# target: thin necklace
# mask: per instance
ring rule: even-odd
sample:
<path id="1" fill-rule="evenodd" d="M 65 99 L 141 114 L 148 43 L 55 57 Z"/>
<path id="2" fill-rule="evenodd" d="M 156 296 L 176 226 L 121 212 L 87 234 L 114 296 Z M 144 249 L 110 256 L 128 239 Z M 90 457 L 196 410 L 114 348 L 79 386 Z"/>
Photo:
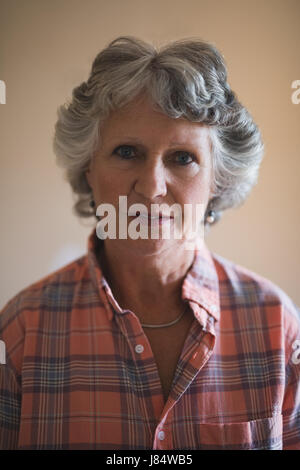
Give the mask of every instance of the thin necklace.
<path id="1" fill-rule="evenodd" d="M 183 316 L 187 309 L 187 306 L 185 306 L 185 308 L 181 314 L 180 314 L 178 318 L 168 323 L 155 325 L 147 324 L 140 323 L 142 327 L 151 328 L 161 328 L 171 326 L 179 322 L 180 320 Z"/>

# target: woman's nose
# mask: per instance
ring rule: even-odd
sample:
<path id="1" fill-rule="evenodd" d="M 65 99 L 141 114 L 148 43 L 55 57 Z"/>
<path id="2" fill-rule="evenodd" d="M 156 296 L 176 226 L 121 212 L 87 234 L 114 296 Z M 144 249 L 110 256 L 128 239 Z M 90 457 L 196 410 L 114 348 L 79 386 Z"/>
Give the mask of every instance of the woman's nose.
<path id="1" fill-rule="evenodd" d="M 137 193 L 143 196 L 148 199 L 154 199 L 158 197 L 164 197 L 167 193 L 167 184 L 166 180 L 165 169 L 162 163 L 156 162 L 145 163 L 141 169 L 140 167 L 137 177 L 134 188 Z"/>

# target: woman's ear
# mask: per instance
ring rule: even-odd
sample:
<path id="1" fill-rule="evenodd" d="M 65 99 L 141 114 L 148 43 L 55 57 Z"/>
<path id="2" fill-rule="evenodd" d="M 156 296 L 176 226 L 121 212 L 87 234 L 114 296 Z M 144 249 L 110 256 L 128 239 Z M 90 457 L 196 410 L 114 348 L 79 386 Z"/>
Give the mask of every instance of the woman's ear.
<path id="1" fill-rule="evenodd" d="M 91 188 L 90 172 L 89 168 L 88 170 L 85 171 L 85 176 L 88 184 Z"/>
<path id="2" fill-rule="evenodd" d="M 92 191 L 93 189 L 93 181 L 92 179 L 94 159 L 94 154 L 93 154 L 90 160 L 87 168 L 85 172 L 86 179 L 88 184 Z"/>
<path id="3" fill-rule="evenodd" d="M 91 189 L 93 189 L 92 186 L 92 175 L 90 166 L 90 164 L 88 168 L 85 172 L 85 176 L 88 184 Z"/>

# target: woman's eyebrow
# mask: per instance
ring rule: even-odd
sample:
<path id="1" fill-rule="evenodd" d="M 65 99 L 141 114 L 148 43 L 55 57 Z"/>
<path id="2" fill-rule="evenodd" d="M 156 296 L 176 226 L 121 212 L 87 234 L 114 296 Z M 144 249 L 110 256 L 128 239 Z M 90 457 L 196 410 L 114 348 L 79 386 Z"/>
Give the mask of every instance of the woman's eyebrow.
<path id="1" fill-rule="evenodd" d="M 137 144 L 146 147 L 148 146 L 143 140 L 139 139 L 140 138 L 125 135 L 123 136 L 118 135 L 114 135 L 110 137 L 110 143 L 114 143 L 111 141 L 116 141 L 120 142 L 124 141 L 125 142 L 129 142 Z M 165 145 L 172 147 L 191 147 L 191 143 L 188 141 L 181 142 L 175 141 L 171 141 Z M 198 148 L 202 146 L 201 145 L 200 142 L 197 146 Z"/>
<path id="2" fill-rule="evenodd" d="M 191 145 L 192 144 L 188 141 L 189 142 L 178 142 L 172 141 L 168 144 L 171 146 L 172 146 L 176 147 L 174 146 L 182 147 L 187 146 L 185 147 L 190 147 Z"/>
<path id="3" fill-rule="evenodd" d="M 135 137 L 130 136 L 116 135 L 112 135 L 109 140 L 112 141 L 130 141 L 130 142 L 139 144 L 143 145 L 143 142 L 139 139 Z"/>
<path id="4" fill-rule="evenodd" d="M 135 136 L 129 135 L 122 135 L 114 134 L 109 137 L 106 142 L 103 142 L 103 147 L 107 147 L 107 148 L 120 146 L 121 145 L 135 145 L 139 147 L 142 151 L 148 151 L 151 147 L 151 143 L 149 144 L 145 142 L 141 139 Z M 185 150 L 190 153 L 202 155 L 205 148 L 204 142 L 198 141 L 196 145 L 191 143 L 190 141 L 185 141 L 181 142 L 176 140 L 172 140 L 166 144 L 166 148 L 172 150 L 177 148 L 178 149 Z"/>

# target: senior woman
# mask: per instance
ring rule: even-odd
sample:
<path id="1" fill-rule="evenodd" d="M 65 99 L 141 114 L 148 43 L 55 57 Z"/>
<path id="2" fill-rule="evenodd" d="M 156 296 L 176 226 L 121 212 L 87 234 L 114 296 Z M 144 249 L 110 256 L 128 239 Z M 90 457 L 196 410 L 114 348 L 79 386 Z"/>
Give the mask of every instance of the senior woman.
<path id="1" fill-rule="evenodd" d="M 87 254 L 22 291 L 6 305 L 1 315 L 1 338 L 6 348 L 6 363 L 1 365 L 0 407 L 2 423 L 0 433 L 0 448 L 38 449 L 300 449 L 299 338 L 299 309 L 284 292 L 270 281 L 209 251 L 201 234 L 218 221 L 224 210 L 241 205 L 256 182 L 263 151 L 259 130 L 228 84 L 224 60 L 214 46 L 196 39 L 173 42 L 159 49 L 133 37 L 121 37 L 112 42 L 95 57 L 89 79 L 74 89 L 71 102 L 59 109 L 54 142 L 55 152 L 77 197 L 75 209 L 78 216 L 95 218 L 98 222 L 89 238 Z M 190 237 L 191 230 L 181 232 L 182 237 L 162 236 L 163 227 L 167 224 L 174 228 L 178 221 L 169 209 L 175 204 L 179 208 L 200 206 L 204 208 L 195 237 Z M 150 226 L 156 228 L 158 236 L 130 236 L 120 232 L 120 215 L 126 216 L 126 228 L 137 222 L 151 235 Z M 99 226 L 109 205 L 115 209 L 115 225 L 105 235 Z M 127 198 L 125 212 L 120 205 L 120 196 Z M 183 212 L 184 223 L 192 220 Z"/>

